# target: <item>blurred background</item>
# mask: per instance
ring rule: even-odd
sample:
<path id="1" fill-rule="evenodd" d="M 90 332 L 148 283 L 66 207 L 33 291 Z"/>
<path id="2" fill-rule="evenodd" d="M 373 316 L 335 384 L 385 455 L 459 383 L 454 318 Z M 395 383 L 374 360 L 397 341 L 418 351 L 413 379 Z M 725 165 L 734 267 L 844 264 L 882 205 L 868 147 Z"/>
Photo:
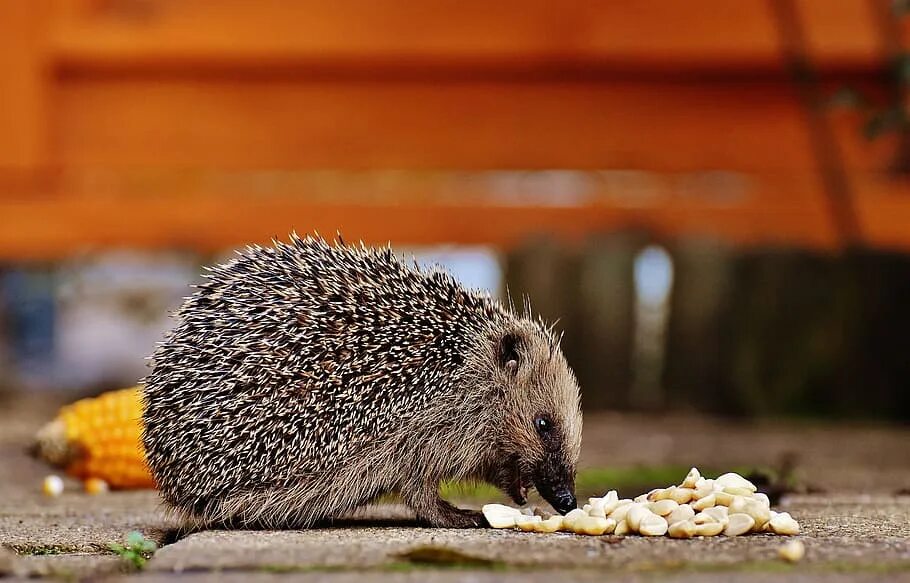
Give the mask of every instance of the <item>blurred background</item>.
<path id="1" fill-rule="evenodd" d="M 531 298 L 533 308 L 565 330 L 564 349 L 582 384 L 585 410 L 675 411 L 758 417 L 910 420 L 910 356 L 905 336 L 910 327 L 910 84 L 907 2 L 885 0 L 518 1 L 440 0 L 0 0 L 0 392 L 10 398 L 64 392 L 72 398 L 135 383 L 200 266 L 227 258 L 234 248 L 298 231 L 386 245 L 429 263 L 441 263 L 471 287 Z"/>

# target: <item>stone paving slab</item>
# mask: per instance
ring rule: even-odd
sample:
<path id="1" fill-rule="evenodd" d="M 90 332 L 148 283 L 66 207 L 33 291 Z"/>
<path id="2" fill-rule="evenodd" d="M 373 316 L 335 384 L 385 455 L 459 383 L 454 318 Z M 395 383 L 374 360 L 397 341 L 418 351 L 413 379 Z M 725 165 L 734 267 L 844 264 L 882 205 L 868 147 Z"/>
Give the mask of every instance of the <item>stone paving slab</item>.
<path id="1" fill-rule="evenodd" d="M 748 464 L 771 465 L 783 455 L 801 456 L 799 467 L 809 482 L 825 487 L 826 493 L 785 498 L 786 506 L 803 525 L 808 557 L 794 568 L 775 559 L 784 537 L 761 536 L 680 541 L 661 539 L 544 535 L 507 531 L 426 529 L 414 525 L 412 513 L 400 506 L 384 505 L 366 509 L 332 527 L 305 531 L 202 531 L 176 539 L 174 522 L 167 519 L 155 491 L 115 492 L 100 496 L 86 496 L 75 481 L 67 480 L 67 490 L 60 498 L 48 499 L 39 493 L 41 478 L 53 471 L 24 454 L 31 435 L 53 409 L 45 404 L 38 408 L 22 407 L 0 411 L 0 548 L 15 549 L 20 556 L 0 552 L 0 574 L 117 580 L 172 580 L 176 575 L 189 580 L 258 580 L 294 579 L 341 581 L 536 581 L 571 580 L 692 581 L 765 580 L 769 574 L 791 581 L 847 581 L 910 580 L 910 497 L 895 494 L 910 485 L 910 430 L 899 428 L 720 421 L 678 416 L 591 415 L 586 418 L 583 462 L 590 466 L 678 465 L 683 464 L 726 467 Z M 133 529 L 164 545 L 142 573 L 123 573 L 124 565 L 106 549 Z M 447 549 L 481 562 L 477 565 L 425 565 L 408 553 L 429 547 Z"/>
<path id="2" fill-rule="evenodd" d="M 166 540 L 175 523 L 168 521 L 161 507 L 157 493 L 152 491 L 116 492 L 92 497 L 81 492 L 75 482 L 68 482 L 70 491 L 56 498 L 47 498 L 36 490 L 40 482 L 40 478 L 30 482 L 32 488 L 6 488 L 0 486 L 0 545 L 21 553 L 38 554 L 81 553 L 107 551 L 109 543 L 121 541 L 126 533 L 136 530 L 160 544 Z"/>
<path id="3" fill-rule="evenodd" d="M 18 557 L 12 573 L 18 577 L 23 578 L 51 577 L 71 581 L 106 576 L 114 574 L 118 575 L 126 573 L 129 569 L 119 557 L 111 555 L 87 554 L 65 554 L 63 555 L 31 556 L 22 556 Z"/>
<path id="4" fill-rule="evenodd" d="M 520 583 L 600 583 L 618 581 L 629 583 L 727 583 L 733 581 L 740 583 L 763 583 L 770 580 L 792 583 L 873 583 L 888 582 L 903 583 L 910 582 L 910 573 L 882 571 L 871 573 L 841 573 L 808 569 L 798 566 L 782 566 L 752 572 L 724 570 L 713 572 L 679 570 L 669 571 L 646 571 L 639 573 L 592 569 L 516 571 L 442 570 L 415 569 L 410 571 L 289 572 L 285 573 L 255 572 L 191 572 L 182 574 L 179 579 L 188 583 L 282 583 L 286 581 L 340 583 Z M 144 583 L 166 583 L 174 580 L 174 574 L 145 573 L 128 577 L 103 578 L 103 582 L 126 581 Z"/>
<path id="5" fill-rule="evenodd" d="M 17 555 L 8 549 L 0 547 L 0 577 L 13 574 L 14 573 L 18 563 L 18 559 Z"/>
<path id="6" fill-rule="evenodd" d="M 673 570 L 681 565 L 710 569 L 777 561 L 776 552 L 787 538 L 768 535 L 683 540 L 637 537 L 588 537 L 569 534 L 544 535 L 507 530 L 464 530 L 396 527 L 350 526 L 299 531 L 208 531 L 196 533 L 160 550 L 148 565 L 151 571 L 181 572 L 203 570 L 322 570 L 364 568 L 390 568 L 413 563 L 407 556 L 416 549 L 447 549 L 496 567 L 564 569 L 587 568 L 636 571 L 643 570 Z M 804 495 L 790 500 L 787 509 L 801 521 L 807 553 L 806 562 L 837 568 L 849 564 L 852 569 L 876 569 L 889 565 L 899 570 L 910 570 L 910 499 L 843 498 L 827 500 Z"/>
<path id="7" fill-rule="evenodd" d="M 81 553 L 105 551 L 111 542 L 120 542 L 127 532 L 137 530 L 158 543 L 164 542 L 176 523 L 167 519 L 156 491 L 148 490 L 114 492 L 93 496 L 84 493 L 78 481 L 66 478 L 64 493 L 57 498 L 49 498 L 40 492 L 42 477 L 55 472 L 42 463 L 29 457 L 21 444 L 0 441 L 0 466 L 4 472 L 0 477 L 0 546 L 10 548 L 22 553 Z"/>

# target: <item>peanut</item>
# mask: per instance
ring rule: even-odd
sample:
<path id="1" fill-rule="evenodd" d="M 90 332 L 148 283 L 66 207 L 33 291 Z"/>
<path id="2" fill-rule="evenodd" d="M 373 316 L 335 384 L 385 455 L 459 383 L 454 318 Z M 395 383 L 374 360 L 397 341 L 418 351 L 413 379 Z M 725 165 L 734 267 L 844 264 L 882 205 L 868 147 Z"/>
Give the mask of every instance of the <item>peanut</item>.
<path id="1" fill-rule="evenodd" d="M 616 524 L 613 534 L 619 536 L 625 536 L 631 533 L 631 529 L 626 521 L 623 520 Z"/>
<path id="2" fill-rule="evenodd" d="M 700 473 L 697 468 L 693 467 L 689 472 L 686 477 L 680 485 L 681 488 L 694 489 L 696 486 L 696 484 L 701 477 Z"/>
<path id="3" fill-rule="evenodd" d="M 636 504 L 631 507 L 626 516 L 626 520 L 630 528 L 634 531 L 639 531 L 641 521 L 647 516 L 654 514 L 643 504 Z"/>
<path id="4" fill-rule="evenodd" d="M 799 524 L 793 519 L 789 513 L 785 512 L 782 512 L 770 519 L 770 527 L 772 532 L 779 535 L 785 535 L 789 536 L 799 534 L 800 530 Z"/>
<path id="5" fill-rule="evenodd" d="M 697 511 L 701 511 L 707 508 L 714 507 L 716 503 L 716 498 L 713 493 L 699 499 L 691 504 L 692 508 Z"/>
<path id="6" fill-rule="evenodd" d="M 683 520 L 671 524 L 668 528 L 668 533 L 671 538 L 692 538 L 696 532 L 696 524 L 690 520 Z"/>
<path id="7" fill-rule="evenodd" d="M 668 526 L 667 522 L 664 518 L 653 513 L 650 513 L 643 517 L 639 525 L 639 533 L 646 536 L 662 536 L 666 534 L 668 530 Z"/>
<path id="8" fill-rule="evenodd" d="M 753 532 L 769 532 L 781 535 L 794 535 L 800 532 L 799 523 L 788 513 L 771 511 L 768 495 L 756 492 L 755 486 L 741 475 L 731 472 L 712 479 L 704 477 L 693 467 L 680 485 L 654 489 L 633 499 L 620 499 L 616 490 L 610 490 L 601 497 L 591 497 L 583 507 L 572 510 L 565 516 L 556 515 L 545 518 L 531 508 L 518 509 L 498 504 L 488 504 L 483 507 L 483 514 L 493 528 L 518 528 L 525 531 L 548 533 L 560 531 L 589 535 L 615 534 L 621 536 L 638 533 L 644 536 L 669 536 L 673 538 L 687 538 L 719 535 L 738 536 Z M 45 481 L 45 491 L 50 496 L 62 489 L 62 480 L 50 475 Z"/>
<path id="9" fill-rule="evenodd" d="M 538 524 L 542 522 L 542 518 L 539 516 L 529 516 L 521 514 L 515 518 L 515 524 L 521 531 L 532 532 L 536 530 Z"/>
<path id="10" fill-rule="evenodd" d="M 724 526 L 717 522 L 709 522 L 711 523 L 697 524 L 695 528 L 695 536 L 705 536 L 707 537 L 719 535 L 724 530 Z"/>
<path id="11" fill-rule="evenodd" d="M 673 524 L 681 521 L 690 520 L 695 516 L 695 512 L 689 504 L 682 504 L 672 511 L 666 518 L 669 524 Z"/>
<path id="12" fill-rule="evenodd" d="M 722 475 L 715 479 L 716 484 L 717 483 L 723 488 L 731 487 L 732 488 L 742 488 L 746 489 L 751 493 L 755 492 L 757 489 L 752 483 L 737 473 L 731 472 Z"/>
<path id="13" fill-rule="evenodd" d="M 778 555 L 784 560 L 795 563 L 799 561 L 805 556 L 805 547 L 801 540 L 791 540 L 779 548 Z"/>
<path id="14" fill-rule="evenodd" d="M 542 533 L 551 533 L 556 532 L 563 527 L 563 517 L 557 514 L 550 517 L 550 518 L 534 523 L 534 531 Z"/>
<path id="15" fill-rule="evenodd" d="M 680 506 L 676 502 L 670 499 L 663 499 L 656 502 L 649 503 L 648 507 L 653 513 L 659 516 L 667 516 Z"/>
<path id="16" fill-rule="evenodd" d="M 610 525 L 610 521 L 607 519 L 598 517 L 586 516 L 587 517 L 582 517 L 575 521 L 573 531 L 578 534 L 595 535 L 601 535 L 605 533 Z"/>
<path id="17" fill-rule="evenodd" d="M 482 513 L 492 528 L 513 528 L 516 524 L 516 518 L 522 514 L 518 509 L 500 504 L 487 504 L 482 507 Z"/>
<path id="18" fill-rule="evenodd" d="M 755 522 L 753 518 L 747 514 L 737 513 L 729 515 L 729 520 L 723 531 L 724 535 L 729 536 L 738 536 L 751 531 L 755 524 Z"/>

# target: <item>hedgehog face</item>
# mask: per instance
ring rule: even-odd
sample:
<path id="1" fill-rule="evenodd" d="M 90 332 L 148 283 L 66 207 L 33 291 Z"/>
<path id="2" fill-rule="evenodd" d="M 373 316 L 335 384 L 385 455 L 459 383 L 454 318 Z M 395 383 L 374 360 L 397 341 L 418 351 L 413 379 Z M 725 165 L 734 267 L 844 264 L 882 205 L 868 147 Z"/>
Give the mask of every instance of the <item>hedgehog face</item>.
<path id="1" fill-rule="evenodd" d="M 580 450 L 582 420 L 578 385 L 556 342 L 535 323 L 524 322 L 495 340 L 495 366 L 494 381 L 502 389 L 505 403 L 491 481 L 505 491 L 519 504 L 525 504 L 528 488 L 533 487 L 559 512 L 563 514 L 576 507 L 574 488 L 575 472 Z"/>

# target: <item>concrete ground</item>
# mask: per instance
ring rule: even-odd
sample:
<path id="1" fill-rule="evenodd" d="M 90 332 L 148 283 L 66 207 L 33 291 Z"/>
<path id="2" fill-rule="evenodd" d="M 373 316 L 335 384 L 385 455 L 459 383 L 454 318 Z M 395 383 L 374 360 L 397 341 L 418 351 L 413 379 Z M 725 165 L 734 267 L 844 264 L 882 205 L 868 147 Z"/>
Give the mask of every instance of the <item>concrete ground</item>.
<path id="1" fill-rule="evenodd" d="M 303 531 L 203 531 L 183 535 L 161 509 L 154 491 L 117 492 L 96 496 L 84 495 L 73 481 L 61 497 L 49 500 L 40 493 L 40 480 L 51 470 L 24 455 L 24 448 L 38 425 L 52 414 L 53 405 L 19 401 L 0 403 L 0 574 L 18 578 L 42 576 L 99 580 L 261 580 L 287 579 L 346 581 L 548 581 L 553 580 L 610 581 L 763 581 L 772 578 L 793 581 L 910 581 L 910 428 L 851 425 L 725 422 L 688 416 L 587 415 L 585 422 L 583 465 L 616 467 L 696 465 L 719 468 L 778 464 L 781 459 L 795 460 L 797 480 L 810 492 L 785 496 L 779 505 L 792 513 L 802 525 L 807 557 L 794 566 L 777 559 L 777 550 L 787 539 L 768 535 L 686 540 L 633 537 L 588 537 L 565 534 L 544 535 L 509 531 L 428 529 L 414 525 L 406 508 L 390 504 L 364 509 L 341 526 Z M 141 571 L 136 571 L 107 548 L 135 529 L 162 546 Z"/>

